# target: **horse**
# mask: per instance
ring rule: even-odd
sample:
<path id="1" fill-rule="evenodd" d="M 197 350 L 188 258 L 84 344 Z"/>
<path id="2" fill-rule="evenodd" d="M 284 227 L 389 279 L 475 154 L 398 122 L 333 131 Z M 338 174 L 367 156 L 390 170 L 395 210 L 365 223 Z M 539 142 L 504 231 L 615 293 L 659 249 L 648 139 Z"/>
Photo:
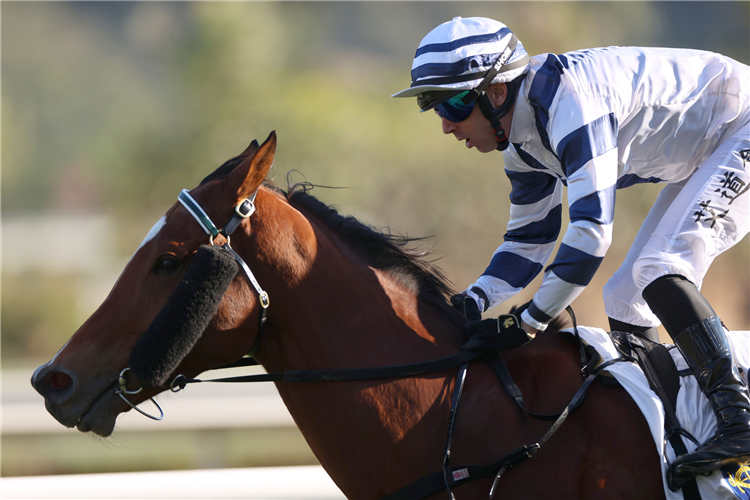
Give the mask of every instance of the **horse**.
<path id="1" fill-rule="evenodd" d="M 242 154 L 224 163 L 189 193 L 214 221 L 229 220 L 240 202 L 254 196 L 255 215 L 241 220 L 230 245 L 247 264 L 271 301 L 265 305 L 243 273 L 231 279 L 196 343 L 182 359 L 173 360 L 178 373 L 188 379 L 241 358 L 254 346 L 264 306 L 268 305 L 263 338 L 255 358 L 268 371 L 363 368 L 429 361 L 459 353 L 466 333 L 464 316 L 447 302 L 452 290 L 444 274 L 408 239 L 343 216 L 310 194 L 305 184 L 282 189 L 265 179 L 274 160 L 277 141 L 275 132 L 261 146 L 254 140 Z M 426 475 L 441 470 L 453 390 L 457 379 L 456 369 L 414 376 L 369 380 L 275 385 L 295 422 L 323 468 L 349 499 L 381 498 Z M 167 384 L 149 386 L 126 372 L 126 387 L 143 386 L 141 391 L 128 390 L 129 403 L 114 389 L 128 367 L 129 355 L 183 278 L 208 236 L 182 203 L 175 203 L 146 236 L 103 303 L 50 361 L 36 370 L 31 383 L 44 398 L 47 409 L 62 425 L 106 437 L 112 433 L 119 414 L 169 388 Z M 584 403 L 531 460 L 507 472 L 498 483 L 499 498 L 648 499 L 665 498 L 658 455 L 647 423 L 623 388 L 596 383 L 590 386 Z M 536 442 L 549 428 L 551 423 L 529 418 L 505 392 L 490 366 L 478 360 L 470 364 L 455 425 L 451 462 L 487 465 L 523 445 Z M 532 412 L 560 412 L 581 385 L 580 354 L 572 336 L 550 328 L 522 347 L 500 353 Z M 452 493 L 459 499 L 486 498 L 492 477 L 456 486 Z M 210 244 L 228 243 L 229 236 L 210 237 Z M 445 498 L 445 490 L 428 498 Z"/>

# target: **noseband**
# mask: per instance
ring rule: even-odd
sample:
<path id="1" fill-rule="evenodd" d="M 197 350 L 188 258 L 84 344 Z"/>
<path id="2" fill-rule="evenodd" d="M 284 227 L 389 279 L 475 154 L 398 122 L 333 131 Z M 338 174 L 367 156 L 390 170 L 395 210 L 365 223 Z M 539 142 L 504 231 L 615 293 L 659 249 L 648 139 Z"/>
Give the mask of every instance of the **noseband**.
<path id="1" fill-rule="evenodd" d="M 253 359 L 259 350 L 264 331 L 263 327 L 266 321 L 266 313 L 270 303 L 270 299 L 268 293 L 262 289 L 254 275 L 247 264 L 230 246 L 230 236 L 239 226 L 243 220 L 250 217 L 256 210 L 254 202 L 257 194 L 257 190 L 250 198 L 245 199 L 236 206 L 232 217 L 227 223 L 222 230 L 219 230 L 197 201 L 189 194 L 188 190 L 183 189 L 178 196 L 178 200 L 187 211 L 193 216 L 209 237 L 210 246 L 215 246 L 214 239 L 220 234 L 225 237 L 226 243 L 220 247 L 229 252 L 244 271 L 259 297 L 260 310 L 258 318 L 258 331 L 253 345 L 246 356 Z M 160 416 L 156 417 L 140 409 L 126 398 L 126 395 L 138 394 L 142 391 L 143 387 L 133 390 L 128 389 L 125 375 L 131 369 L 127 367 L 121 371 L 115 386 L 115 393 L 131 407 L 145 416 L 155 420 L 162 420 L 165 414 L 154 399 L 149 398 L 159 411 Z M 185 386 L 181 383 L 186 378 L 182 375 L 176 375 L 169 387 L 174 392 Z"/>

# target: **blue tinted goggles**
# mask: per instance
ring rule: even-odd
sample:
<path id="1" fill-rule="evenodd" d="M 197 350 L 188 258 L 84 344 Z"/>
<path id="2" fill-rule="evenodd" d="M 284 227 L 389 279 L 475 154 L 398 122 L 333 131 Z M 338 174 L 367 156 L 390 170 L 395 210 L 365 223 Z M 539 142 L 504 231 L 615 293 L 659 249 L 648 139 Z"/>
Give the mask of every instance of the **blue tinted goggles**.
<path id="1" fill-rule="evenodd" d="M 472 99 L 467 103 L 462 100 L 468 95 L 470 91 L 464 91 L 439 104 L 434 107 L 435 112 L 442 118 L 452 122 L 461 122 L 467 119 L 470 115 L 476 103 L 476 98 Z"/>

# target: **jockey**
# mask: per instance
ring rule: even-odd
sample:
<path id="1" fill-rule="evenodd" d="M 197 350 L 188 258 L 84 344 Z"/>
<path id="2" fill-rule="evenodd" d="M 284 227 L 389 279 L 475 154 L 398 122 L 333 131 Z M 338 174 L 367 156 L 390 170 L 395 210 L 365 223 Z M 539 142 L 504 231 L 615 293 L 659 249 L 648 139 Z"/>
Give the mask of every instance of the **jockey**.
<path id="1" fill-rule="evenodd" d="M 510 218 L 504 240 L 480 278 L 452 302 L 484 311 L 512 297 L 538 276 L 553 250 L 561 228 L 563 186 L 567 186 L 567 204 L 570 221 L 553 262 L 545 269 L 543 283 L 521 315 L 523 328 L 531 333 L 541 331 L 578 296 L 593 277 L 611 242 L 616 190 L 641 183 L 666 183 L 638 233 L 624 262 L 604 288 L 603 296 L 612 331 L 639 331 L 656 340 L 655 329 L 661 322 L 690 366 L 719 419 L 716 437 L 672 463 L 671 473 L 678 477 L 695 476 L 750 459 L 750 401 L 747 387 L 734 363 L 721 320 L 698 290 L 713 258 L 743 239 L 750 229 L 750 68 L 722 55 L 697 50 L 611 47 L 529 57 L 520 40 L 503 24 L 488 18 L 457 18 L 435 28 L 421 41 L 412 64 L 412 85 L 392 97 L 416 97 L 422 111 L 433 109 L 441 118 L 443 132 L 484 153 L 500 149 L 511 186 Z"/>

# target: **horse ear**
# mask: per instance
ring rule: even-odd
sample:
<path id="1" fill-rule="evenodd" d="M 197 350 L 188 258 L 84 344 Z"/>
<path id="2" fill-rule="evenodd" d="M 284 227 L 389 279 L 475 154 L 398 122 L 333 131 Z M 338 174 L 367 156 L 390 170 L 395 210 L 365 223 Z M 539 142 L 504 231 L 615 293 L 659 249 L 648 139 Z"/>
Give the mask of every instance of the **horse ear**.
<path id="1" fill-rule="evenodd" d="M 259 147 L 259 143 L 254 139 L 244 151 L 239 155 L 237 156 L 242 157 L 250 156 L 253 154 L 257 151 Z"/>
<path id="2" fill-rule="evenodd" d="M 232 193 L 236 193 L 238 202 L 252 196 L 257 190 L 261 183 L 267 175 L 273 163 L 274 159 L 277 141 L 275 131 L 273 131 L 262 145 L 258 148 L 256 140 L 249 145 L 246 151 L 250 151 L 254 144 L 257 149 L 254 153 L 233 170 L 227 178 L 227 187 Z"/>

